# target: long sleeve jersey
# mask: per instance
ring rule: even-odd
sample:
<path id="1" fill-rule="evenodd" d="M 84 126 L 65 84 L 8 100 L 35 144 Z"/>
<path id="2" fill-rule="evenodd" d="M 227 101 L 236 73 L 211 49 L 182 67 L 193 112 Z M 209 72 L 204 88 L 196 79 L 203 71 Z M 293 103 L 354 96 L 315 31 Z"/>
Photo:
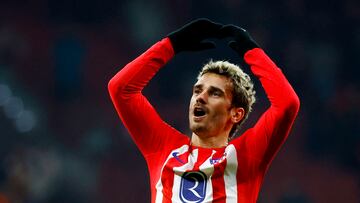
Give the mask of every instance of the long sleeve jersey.
<path id="1" fill-rule="evenodd" d="M 151 47 L 144 53 L 128 64 L 111 79 L 108 86 L 112 101 L 122 121 L 147 162 L 150 177 L 151 195 L 151 202 L 161 203 L 170 202 L 184 202 L 189 203 L 210 202 L 219 203 L 226 202 L 231 203 L 235 202 L 248 203 L 256 202 L 263 178 L 274 156 L 287 137 L 299 109 L 299 99 L 291 86 L 281 71 L 264 52 L 261 48 L 257 48 L 247 51 L 244 57 L 245 61 L 250 67 L 252 72 L 260 81 L 266 93 L 271 105 L 261 116 L 254 126 L 248 129 L 240 136 L 230 141 L 226 147 L 218 148 L 204 148 L 191 145 L 190 138 L 175 129 L 162 120 L 160 116 L 142 93 L 142 90 L 156 73 L 175 55 L 169 38 L 165 38 Z"/>

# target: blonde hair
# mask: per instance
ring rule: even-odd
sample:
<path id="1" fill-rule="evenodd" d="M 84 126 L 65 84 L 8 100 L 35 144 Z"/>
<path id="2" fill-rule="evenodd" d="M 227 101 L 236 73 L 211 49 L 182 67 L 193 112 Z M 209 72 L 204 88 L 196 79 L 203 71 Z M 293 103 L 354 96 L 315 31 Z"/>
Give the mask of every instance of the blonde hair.
<path id="1" fill-rule="evenodd" d="M 233 137 L 247 118 L 249 114 L 252 110 L 252 105 L 256 102 L 255 93 L 256 93 L 253 89 L 253 84 L 248 74 L 244 73 L 242 69 L 237 65 L 231 63 L 227 61 L 214 61 L 210 60 L 207 64 L 204 65 L 198 76 L 198 80 L 202 76 L 207 73 L 213 73 L 225 76 L 230 79 L 232 83 L 233 89 L 232 94 L 233 92 L 232 105 L 234 107 L 240 107 L 244 108 L 245 112 L 243 119 L 232 127 L 229 137 Z"/>

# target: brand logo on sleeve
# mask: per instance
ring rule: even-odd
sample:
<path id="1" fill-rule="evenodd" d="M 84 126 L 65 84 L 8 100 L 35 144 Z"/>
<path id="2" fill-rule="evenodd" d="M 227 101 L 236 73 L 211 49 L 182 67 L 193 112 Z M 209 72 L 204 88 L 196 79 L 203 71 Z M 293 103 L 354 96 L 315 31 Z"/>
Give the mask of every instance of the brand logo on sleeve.
<path id="1" fill-rule="evenodd" d="M 207 178 L 206 174 L 200 171 L 194 171 L 190 172 L 186 172 L 182 175 L 180 189 L 180 198 L 183 202 L 188 203 L 199 203 L 203 201 L 206 195 L 206 186 Z"/>
<path id="2" fill-rule="evenodd" d="M 173 152 L 172 155 L 175 159 L 181 163 L 183 163 L 184 165 L 184 163 L 178 156 L 179 152 Z"/>

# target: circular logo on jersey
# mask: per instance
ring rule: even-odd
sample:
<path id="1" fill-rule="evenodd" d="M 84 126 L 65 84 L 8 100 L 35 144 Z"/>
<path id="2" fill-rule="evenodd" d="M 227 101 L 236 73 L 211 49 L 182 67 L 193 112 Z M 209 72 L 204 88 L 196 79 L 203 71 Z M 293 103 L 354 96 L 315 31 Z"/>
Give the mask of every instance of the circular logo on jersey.
<path id="1" fill-rule="evenodd" d="M 207 178 L 206 174 L 200 171 L 194 171 L 190 172 L 186 172 L 182 175 L 180 189 L 180 198 L 182 202 L 189 203 L 199 203 L 203 201 L 206 195 L 206 186 Z"/>

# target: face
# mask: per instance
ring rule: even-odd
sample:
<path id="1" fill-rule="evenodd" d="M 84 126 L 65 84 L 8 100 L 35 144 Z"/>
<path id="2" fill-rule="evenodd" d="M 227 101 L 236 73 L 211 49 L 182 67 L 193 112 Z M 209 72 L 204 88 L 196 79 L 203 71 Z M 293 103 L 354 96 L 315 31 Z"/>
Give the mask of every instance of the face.
<path id="1" fill-rule="evenodd" d="M 231 115 L 233 110 L 231 106 L 232 98 L 232 84 L 230 80 L 224 76 L 213 73 L 206 73 L 197 81 L 193 87 L 193 92 L 190 103 L 189 110 L 189 120 L 190 128 L 192 132 L 201 137 L 208 136 L 215 136 L 222 135 L 230 130 L 234 123 Z"/>

